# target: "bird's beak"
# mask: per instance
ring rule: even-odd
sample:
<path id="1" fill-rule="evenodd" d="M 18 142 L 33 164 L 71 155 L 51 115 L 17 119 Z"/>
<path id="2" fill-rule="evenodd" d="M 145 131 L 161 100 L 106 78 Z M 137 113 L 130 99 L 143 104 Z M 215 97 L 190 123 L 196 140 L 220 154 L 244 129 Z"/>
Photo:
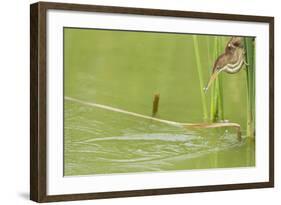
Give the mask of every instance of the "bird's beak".
<path id="1" fill-rule="evenodd" d="M 219 73 L 218 71 L 215 71 L 211 76 L 207 84 L 204 89 L 205 93 L 206 93 L 213 82 L 217 77 Z"/>

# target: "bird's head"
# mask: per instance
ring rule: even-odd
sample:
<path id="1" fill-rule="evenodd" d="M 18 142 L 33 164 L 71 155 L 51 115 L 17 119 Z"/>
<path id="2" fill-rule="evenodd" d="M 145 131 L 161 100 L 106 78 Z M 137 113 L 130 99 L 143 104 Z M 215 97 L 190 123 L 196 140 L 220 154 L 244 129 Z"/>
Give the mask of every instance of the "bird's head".
<path id="1" fill-rule="evenodd" d="M 204 92 L 206 93 L 211 85 L 215 80 L 221 71 L 219 68 L 214 68 L 211 76 L 207 84 L 204 88 Z"/>
<path id="2" fill-rule="evenodd" d="M 243 37 L 232 37 L 227 44 L 225 50 L 225 52 L 233 52 L 238 48 L 243 48 Z"/>
<path id="3" fill-rule="evenodd" d="M 222 69 L 226 63 L 227 59 L 227 58 L 226 54 L 221 54 L 216 60 L 213 67 L 211 76 L 207 84 L 204 89 L 205 92 L 207 92 L 212 83 L 213 83 L 219 74 L 222 70 Z"/>

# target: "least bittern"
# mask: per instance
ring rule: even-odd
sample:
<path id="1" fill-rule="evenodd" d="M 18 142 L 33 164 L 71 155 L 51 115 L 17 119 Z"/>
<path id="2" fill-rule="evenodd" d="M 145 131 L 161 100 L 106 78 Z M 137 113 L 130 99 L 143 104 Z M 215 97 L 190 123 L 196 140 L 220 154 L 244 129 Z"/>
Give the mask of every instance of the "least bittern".
<path id="1" fill-rule="evenodd" d="M 245 52 L 243 44 L 243 38 L 241 37 L 232 37 L 225 47 L 225 49 L 224 53 L 219 56 L 215 62 L 213 68 L 211 76 L 208 82 L 206 87 L 204 88 L 205 92 L 206 92 L 212 83 L 222 71 L 232 74 L 236 73 L 240 71 L 244 64 L 248 64 L 245 61 Z"/>

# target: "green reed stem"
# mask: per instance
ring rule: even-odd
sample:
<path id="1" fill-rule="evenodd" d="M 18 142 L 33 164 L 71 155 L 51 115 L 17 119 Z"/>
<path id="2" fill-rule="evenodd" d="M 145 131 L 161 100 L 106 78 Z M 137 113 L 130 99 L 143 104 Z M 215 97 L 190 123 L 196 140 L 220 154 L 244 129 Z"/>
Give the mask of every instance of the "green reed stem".
<path id="1" fill-rule="evenodd" d="M 248 65 L 246 65 L 246 71 L 247 91 L 247 136 L 251 138 L 254 138 L 255 133 L 254 129 L 255 129 L 255 83 L 255 65 L 254 54 L 255 56 L 254 49 L 254 42 L 253 38 L 247 37 L 244 38 L 244 42 L 246 53 L 246 61 Z"/>
<path id="2" fill-rule="evenodd" d="M 207 106 L 206 96 L 204 92 L 204 85 L 203 74 L 203 70 L 200 57 L 199 51 L 199 47 L 198 42 L 197 35 L 193 35 L 193 40 L 195 52 L 196 62 L 197 66 L 197 70 L 198 74 L 200 87 L 201 97 L 203 113 L 203 119 L 206 121 L 208 119 Z"/>
<path id="3" fill-rule="evenodd" d="M 224 120 L 224 108 L 223 101 L 224 103 L 223 98 L 223 85 L 222 87 L 223 82 L 222 75 L 221 75 L 219 76 L 218 77 L 218 105 L 219 119 Z"/>
<path id="4" fill-rule="evenodd" d="M 211 94 L 210 113 L 210 120 L 211 122 L 215 122 L 221 119 L 222 121 L 224 118 L 223 98 L 223 97 L 222 76 L 220 74 L 216 80 L 215 80 L 211 89 Z M 223 45 L 221 41 L 221 38 L 215 37 L 214 38 L 214 44 L 213 57 L 213 61 L 211 62 L 215 62 L 216 58 L 223 52 Z"/>
<path id="5" fill-rule="evenodd" d="M 216 120 L 216 108 L 217 110 L 216 101 L 217 103 L 216 98 L 216 91 L 215 87 L 216 81 L 215 81 L 213 86 L 211 86 L 211 95 L 210 112 L 210 120 L 211 122 L 215 122 Z M 217 41 L 218 41 L 217 37 L 214 37 L 214 40 L 213 45 L 214 45 L 212 54 L 213 54 L 212 60 L 212 64 L 210 64 L 210 76 L 212 73 L 213 65 L 216 59 L 217 55 Z"/>
<path id="6" fill-rule="evenodd" d="M 222 87 L 223 81 L 223 76 L 221 73 L 218 77 L 218 89 L 217 87 L 218 91 L 218 115 L 220 120 L 224 120 L 224 114 L 223 97 L 223 85 Z M 219 38 L 218 44 L 219 42 L 218 48 L 218 52 L 221 53 L 225 50 L 224 49 L 225 46 L 222 41 L 222 38 Z"/>

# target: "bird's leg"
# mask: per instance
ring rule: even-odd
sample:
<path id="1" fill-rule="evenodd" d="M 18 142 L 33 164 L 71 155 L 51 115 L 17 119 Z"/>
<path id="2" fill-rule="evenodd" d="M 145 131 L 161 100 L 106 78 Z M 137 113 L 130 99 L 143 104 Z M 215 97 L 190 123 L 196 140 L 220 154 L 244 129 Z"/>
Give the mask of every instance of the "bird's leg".
<path id="1" fill-rule="evenodd" d="M 244 65 L 244 70 L 246 70 L 249 65 L 244 58 L 243 63 L 245 66 Z"/>
<path id="2" fill-rule="evenodd" d="M 249 66 L 249 64 L 247 63 L 245 59 L 244 59 L 243 63 L 247 66 Z"/>
<path id="3" fill-rule="evenodd" d="M 246 53 L 244 49 L 243 52 L 243 58 L 244 58 L 243 62 L 246 66 L 250 66 L 249 65 L 246 61 L 245 56 Z"/>

